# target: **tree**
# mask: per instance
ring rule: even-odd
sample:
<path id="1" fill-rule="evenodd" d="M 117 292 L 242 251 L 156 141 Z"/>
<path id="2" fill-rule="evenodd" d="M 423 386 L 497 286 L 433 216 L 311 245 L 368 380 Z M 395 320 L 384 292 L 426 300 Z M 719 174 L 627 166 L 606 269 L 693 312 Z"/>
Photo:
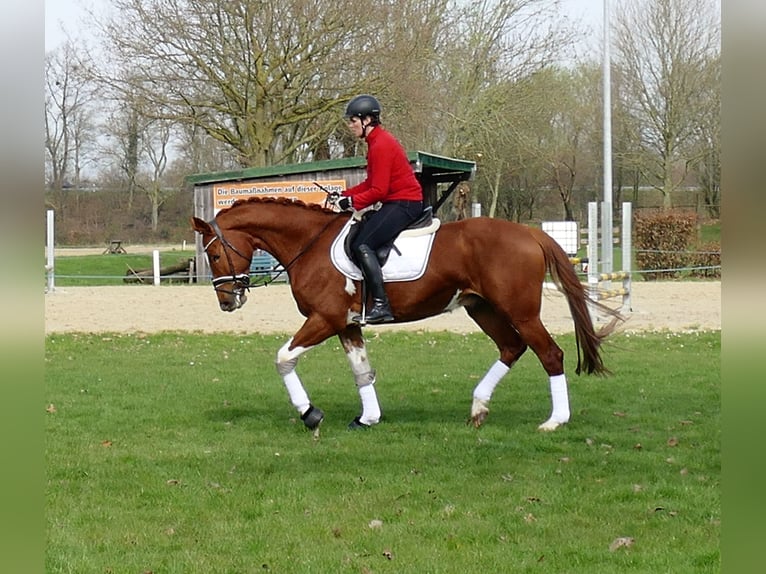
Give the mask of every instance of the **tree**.
<path id="1" fill-rule="evenodd" d="M 64 208 L 61 193 L 65 186 L 79 187 L 81 182 L 81 171 L 95 140 L 94 127 L 94 87 L 85 72 L 86 66 L 72 41 L 68 41 L 45 55 L 45 117 L 44 121 L 46 162 L 46 178 L 48 188 L 54 191 L 58 209 Z"/>
<path id="2" fill-rule="evenodd" d="M 103 147 L 104 157 L 113 157 L 113 163 L 117 168 L 117 184 L 127 192 L 127 211 L 132 210 L 136 191 L 143 192 L 149 200 L 151 228 L 154 233 L 158 231 L 160 209 L 170 193 L 182 187 L 182 179 L 170 182 L 166 176 L 170 162 L 170 153 L 173 142 L 182 140 L 176 133 L 177 127 L 173 120 L 163 118 L 163 112 L 154 108 L 152 102 L 147 102 L 134 92 L 130 94 L 124 93 L 117 93 L 112 104 L 114 108 L 104 125 L 103 129 L 109 143 Z M 133 82 L 126 82 L 130 86 L 135 86 Z"/>
<path id="3" fill-rule="evenodd" d="M 621 82 L 619 70 L 614 70 L 612 74 L 612 123 L 613 191 L 613 208 L 621 203 L 623 189 L 627 188 L 632 190 L 632 201 L 637 202 L 639 198 L 639 191 L 643 181 L 644 175 L 643 163 L 645 155 L 642 139 L 642 127 L 639 118 L 632 114 L 627 104 L 619 97 Z M 603 134 L 600 130 L 598 138 L 598 147 L 603 148 Z M 599 165 L 602 170 L 604 165 Z"/>
<path id="4" fill-rule="evenodd" d="M 582 182 L 588 160 L 592 160 L 591 151 L 594 146 L 593 136 L 601 114 L 600 73 L 597 68 L 585 64 L 571 68 L 567 67 L 550 68 L 536 75 L 534 79 L 538 112 L 534 124 L 529 126 L 530 132 L 535 131 L 539 134 L 536 140 L 530 148 L 530 152 L 537 155 L 548 174 L 548 185 L 555 189 L 562 204 L 564 220 L 575 221 L 574 200 L 574 191 L 577 184 Z"/>
<path id="5" fill-rule="evenodd" d="M 648 178 L 663 194 L 665 208 L 671 208 L 673 193 L 684 180 L 694 159 L 690 150 L 697 126 L 706 106 L 701 100 L 701 95 L 709 93 L 706 87 L 708 79 L 707 64 L 720 50 L 720 19 L 717 0 L 631 0 L 621 3 L 614 39 L 616 46 L 616 63 L 623 81 L 620 96 L 642 125 L 641 140 L 647 153 L 643 168 Z"/>
<path id="6" fill-rule="evenodd" d="M 238 164 L 232 154 L 232 149 L 223 143 L 213 138 L 198 126 L 193 124 L 180 123 L 176 125 L 176 134 L 175 149 L 178 154 L 174 162 L 174 168 L 187 174 L 234 170 L 238 168 Z"/>
<path id="7" fill-rule="evenodd" d="M 303 160 L 328 143 L 340 124 L 342 107 L 353 95 L 364 92 L 380 93 L 395 82 L 399 54 L 410 52 L 423 44 L 399 32 L 389 22 L 401 22 L 403 16 L 438 13 L 445 0 L 410 0 L 375 4 L 353 0 L 289 0 L 282 2 L 223 0 L 114 0 L 114 18 L 103 23 L 104 47 L 113 59 L 110 67 L 102 71 L 103 79 L 117 89 L 126 87 L 113 71 L 128 68 L 136 72 L 133 88 L 167 118 L 200 128 L 209 136 L 231 147 L 241 167 L 256 167 Z"/>
<path id="8" fill-rule="evenodd" d="M 119 96 L 115 96 L 111 103 L 112 110 L 108 113 L 102 125 L 102 132 L 105 138 L 105 143 L 101 146 L 102 158 L 111 160 L 112 169 L 108 169 L 127 197 L 125 208 L 129 211 L 133 209 L 134 199 L 136 190 L 142 151 L 142 120 L 137 98 L 132 94 L 126 92 Z"/>
<path id="9" fill-rule="evenodd" d="M 720 55 L 710 59 L 706 66 L 708 80 L 700 97 L 700 112 L 689 152 L 692 159 L 692 164 L 700 185 L 705 206 L 710 217 L 720 218 L 721 147 L 721 125 L 720 120 L 721 98 L 721 64 Z"/>
<path id="10" fill-rule="evenodd" d="M 537 177 L 518 177 L 529 162 L 526 153 L 532 134 L 526 129 L 541 94 L 534 95 L 528 80 L 553 62 L 571 42 L 572 32 L 558 24 L 554 25 L 557 3 L 544 0 L 483 0 L 456 6 L 449 23 L 449 41 L 444 43 L 437 67 L 437 89 L 439 107 L 436 124 L 442 127 L 441 138 L 434 141 L 447 153 L 458 157 L 479 158 L 479 180 L 476 186 L 477 196 L 487 199 L 489 216 L 495 216 L 499 205 L 511 206 L 514 200 L 500 197 L 505 193 L 513 193 L 512 181 L 537 182 Z M 523 202 L 530 205 L 528 194 Z"/>
<path id="11" fill-rule="evenodd" d="M 139 184 L 150 201 L 151 209 L 151 229 L 155 234 L 158 230 L 160 208 L 174 189 L 166 184 L 165 175 L 168 164 L 168 155 L 173 133 L 173 123 L 167 120 L 147 118 L 142 129 L 143 139 L 143 154 L 145 158 L 146 170 L 146 175 Z"/>

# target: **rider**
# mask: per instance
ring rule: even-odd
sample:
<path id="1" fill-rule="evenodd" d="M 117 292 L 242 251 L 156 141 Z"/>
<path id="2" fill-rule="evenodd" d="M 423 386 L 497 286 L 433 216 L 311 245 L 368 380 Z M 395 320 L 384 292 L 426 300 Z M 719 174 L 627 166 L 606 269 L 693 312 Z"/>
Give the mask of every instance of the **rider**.
<path id="1" fill-rule="evenodd" d="M 353 135 L 366 141 L 368 147 L 366 172 L 367 176 L 363 182 L 344 191 L 337 204 L 343 210 L 361 210 L 380 201 L 382 205 L 377 211 L 371 211 L 364 219 L 364 223 L 351 245 L 351 250 L 371 291 L 373 305 L 366 317 L 366 322 L 373 324 L 394 321 L 388 298 L 385 291 L 380 263 L 376 255 L 376 250 L 390 241 L 423 213 L 423 190 L 408 160 L 404 149 L 395 137 L 381 126 L 380 117 L 381 107 L 377 99 L 370 95 L 360 95 L 353 98 L 347 105 L 344 116 Z M 354 316 L 353 321 L 361 322 L 361 316 Z"/>

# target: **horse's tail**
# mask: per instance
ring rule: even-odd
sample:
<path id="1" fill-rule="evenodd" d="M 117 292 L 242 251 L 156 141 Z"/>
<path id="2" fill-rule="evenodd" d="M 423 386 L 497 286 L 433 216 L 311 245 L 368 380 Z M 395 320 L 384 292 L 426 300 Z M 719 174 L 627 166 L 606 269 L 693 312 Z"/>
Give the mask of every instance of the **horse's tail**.
<path id="1" fill-rule="evenodd" d="M 537 239 L 543 250 L 547 269 L 554 283 L 565 296 L 574 322 L 576 343 L 578 358 L 576 373 L 580 374 L 583 369 L 588 374 L 606 375 L 611 373 L 603 364 L 600 347 L 603 340 L 613 332 L 618 323 L 625 320 L 618 312 L 588 297 L 585 288 L 578 277 L 568 256 L 558 243 L 545 232 L 535 229 Z M 613 319 L 596 332 L 589 312 L 588 305 L 592 305 Z"/>

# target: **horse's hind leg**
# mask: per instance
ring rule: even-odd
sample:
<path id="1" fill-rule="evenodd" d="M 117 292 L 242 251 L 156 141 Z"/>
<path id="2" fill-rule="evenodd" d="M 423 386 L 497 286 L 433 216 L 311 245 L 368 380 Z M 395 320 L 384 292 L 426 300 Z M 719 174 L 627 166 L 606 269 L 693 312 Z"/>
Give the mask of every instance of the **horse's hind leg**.
<path id="1" fill-rule="evenodd" d="M 496 387 L 504 376 L 525 351 L 527 346 L 518 334 L 505 319 L 498 315 L 495 309 L 485 300 L 476 298 L 466 305 L 466 310 L 470 316 L 479 326 L 496 344 L 500 352 L 500 359 L 493 364 L 475 388 L 473 392 L 473 398 L 469 422 L 479 429 L 489 414 L 489 403 Z"/>
<path id="2" fill-rule="evenodd" d="M 379 422 L 381 415 L 381 411 L 374 386 L 375 382 L 375 372 L 371 367 L 361 329 L 358 325 L 350 325 L 338 335 L 351 367 L 360 398 L 362 410 L 361 415 L 355 418 L 348 426 L 352 430 L 366 428 Z"/>
<path id="3" fill-rule="evenodd" d="M 514 325 L 522 337 L 537 356 L 549 377 L 552 405 L 552 410 L 549 418 L 537 428 L 544 431 L 551 431 L 568 422 L 570 417 L 570 409 L 566 377 L 564 373 L 563 351 L 555 342 L 538 317 L 530 320 L 514 322 Z"/>

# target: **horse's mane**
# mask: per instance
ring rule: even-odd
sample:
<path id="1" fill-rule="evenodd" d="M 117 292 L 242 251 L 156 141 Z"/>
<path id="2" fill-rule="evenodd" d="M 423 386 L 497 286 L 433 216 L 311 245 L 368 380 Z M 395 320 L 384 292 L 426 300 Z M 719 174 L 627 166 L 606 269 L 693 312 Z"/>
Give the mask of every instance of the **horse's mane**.
<path id="1" fill-rule="evenodd" d="M 238 199 L 224 210 L 230 210 L 239 207 L 252 204 L 275 204 L 288 206 L 292 206 L 319 212 L 336 214 L 337 212 L 329 208 L 326 208 L 319 204 L 307 203 L 301 200 L 288 197 L 256 196 L 246 198 Z"/>

